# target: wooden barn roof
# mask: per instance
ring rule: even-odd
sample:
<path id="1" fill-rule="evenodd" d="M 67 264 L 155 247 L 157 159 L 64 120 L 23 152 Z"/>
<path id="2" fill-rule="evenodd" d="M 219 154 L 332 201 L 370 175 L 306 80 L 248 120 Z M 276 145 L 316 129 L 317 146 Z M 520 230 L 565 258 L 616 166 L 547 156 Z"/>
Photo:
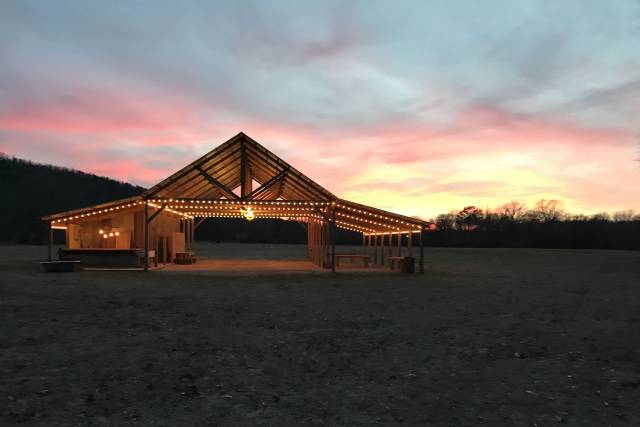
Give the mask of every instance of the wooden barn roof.
<path id="1" fill-rule="evenodd" d="M 273 200 L 277 199 L 326 201 L 336 199 L 334 195 L 310 179 L 283 160 L 243 133 L 240 133 L 229 140 L 154 186 L 142 194 L 146 198 L 161 197 L 170 198 L 215 199 L 220 198 L 254 200 Z M 260 186 L 254 189 L 252 184 L 255 180 Z M 239 193 L 233 191 L 239 189 Z"/>
<path id="2" fill-rule="evenodd" d="M 147 190 L 137 197 L 48 216 L 42 219 L 59 223 L 77 220 L 131 208 L 146 201 L 155 207 L 162 207 L 172 212 L 191 217 L 241 217 L 239 210 L 242 206 L 251 206 L 259 218 L 285 218 L 302 220 L 314 217 L 329 219 L 330 215 L 335 215 L 336 224 L 340 227 L 365 233 L 388 233 L 414 231 L 430 226 L 428 222 L 341 199 L 337 197 L 242 132 L 224 143 Z"/>

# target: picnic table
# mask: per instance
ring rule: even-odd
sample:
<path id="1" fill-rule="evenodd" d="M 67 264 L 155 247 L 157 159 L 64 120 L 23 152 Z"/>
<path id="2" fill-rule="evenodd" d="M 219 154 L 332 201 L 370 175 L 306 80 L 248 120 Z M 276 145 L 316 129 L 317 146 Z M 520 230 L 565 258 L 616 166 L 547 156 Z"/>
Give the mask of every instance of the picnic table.
<path id="1" fill-rule="evenodd" d="M 336 261 L 336 268 L 339 264 L 340 259 L 349 259 L 352 263 L 354 259 L 358 260 L 362 260 L 364 266 L 367 267 L 369 266 L 370 257 L 369 255 L 361 254 L 337 254 L 335 255 Z"/>

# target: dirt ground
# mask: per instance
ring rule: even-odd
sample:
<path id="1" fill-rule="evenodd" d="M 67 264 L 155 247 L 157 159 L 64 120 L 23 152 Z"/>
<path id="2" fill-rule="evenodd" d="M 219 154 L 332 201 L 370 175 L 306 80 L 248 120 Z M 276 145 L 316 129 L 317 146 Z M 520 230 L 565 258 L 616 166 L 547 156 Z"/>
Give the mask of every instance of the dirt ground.
<path id="1" fill-rule="evenodd" d="M 228 275 L 168 268 L 149 272 L 92 272 L 45 274 L 37 263 L 46 249 L 41 247 L 0 246 L 0 425 L 96 425 L 219 426 L 380 425 L 544 426 L 562 424 L 581 426 L 640 426 L 640 252 L 597 251 L 478 249 L 428 249 L 425 276 L 353 271 L 335 274 L 317 271 L 277 274 L 277 270 L 261 270 L 258 261 L 246 275 Z M 197 249 L 212 258 L 287 259 L 300 265 L 306 251 L 302 246 L 210 245 Z"/>

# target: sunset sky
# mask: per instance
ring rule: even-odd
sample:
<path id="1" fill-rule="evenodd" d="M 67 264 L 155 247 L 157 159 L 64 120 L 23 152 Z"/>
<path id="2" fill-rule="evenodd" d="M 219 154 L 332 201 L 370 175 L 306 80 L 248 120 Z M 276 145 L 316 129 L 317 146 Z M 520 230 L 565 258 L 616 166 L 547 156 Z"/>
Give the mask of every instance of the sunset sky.
<path id="1" fill-rule="evenodd" d="M 18 157 L 75 168 L 145 186 L 152 185 L 242 130 L 340 197 L 405 214 L 427 217 L 469 205 L 492 207 L 516 199 L 532 204 L 540 198 L 560 198 L 571 211 L 591 213 L 640 207 L 640 85 L 640 2 L 629 0 L 595 1 L 261 1 L 195 2 L 155 1 L 41 1 L 0 1 L 0 151 Z"/>

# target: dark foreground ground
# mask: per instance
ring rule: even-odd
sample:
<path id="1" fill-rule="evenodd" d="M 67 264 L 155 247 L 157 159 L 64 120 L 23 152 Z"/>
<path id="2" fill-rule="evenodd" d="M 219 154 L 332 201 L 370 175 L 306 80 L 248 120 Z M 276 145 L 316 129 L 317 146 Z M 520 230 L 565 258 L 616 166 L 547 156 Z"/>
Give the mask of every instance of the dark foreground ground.
<path id="1" fill-rule="evenodd" d="M 640 253 L 605 251 L 428 249 L 427 274 L 411 276 L 354 273 L 333 275 L 321 273 L 239 277 L 213 276 L 185 271 L 125 272 L 88 272 L 57 275 L 43 273 L 36 263 L 44 248 L 0 247 L 0 425 L 239 425 L 291 426 L 306 425 L 431 425 L 544 426 L 562 424 L 581 426 L 640 426 Z M 297 257 L 305 251 L 298 247 L 230 246 L 206 248 L 211 253 Z"/>

